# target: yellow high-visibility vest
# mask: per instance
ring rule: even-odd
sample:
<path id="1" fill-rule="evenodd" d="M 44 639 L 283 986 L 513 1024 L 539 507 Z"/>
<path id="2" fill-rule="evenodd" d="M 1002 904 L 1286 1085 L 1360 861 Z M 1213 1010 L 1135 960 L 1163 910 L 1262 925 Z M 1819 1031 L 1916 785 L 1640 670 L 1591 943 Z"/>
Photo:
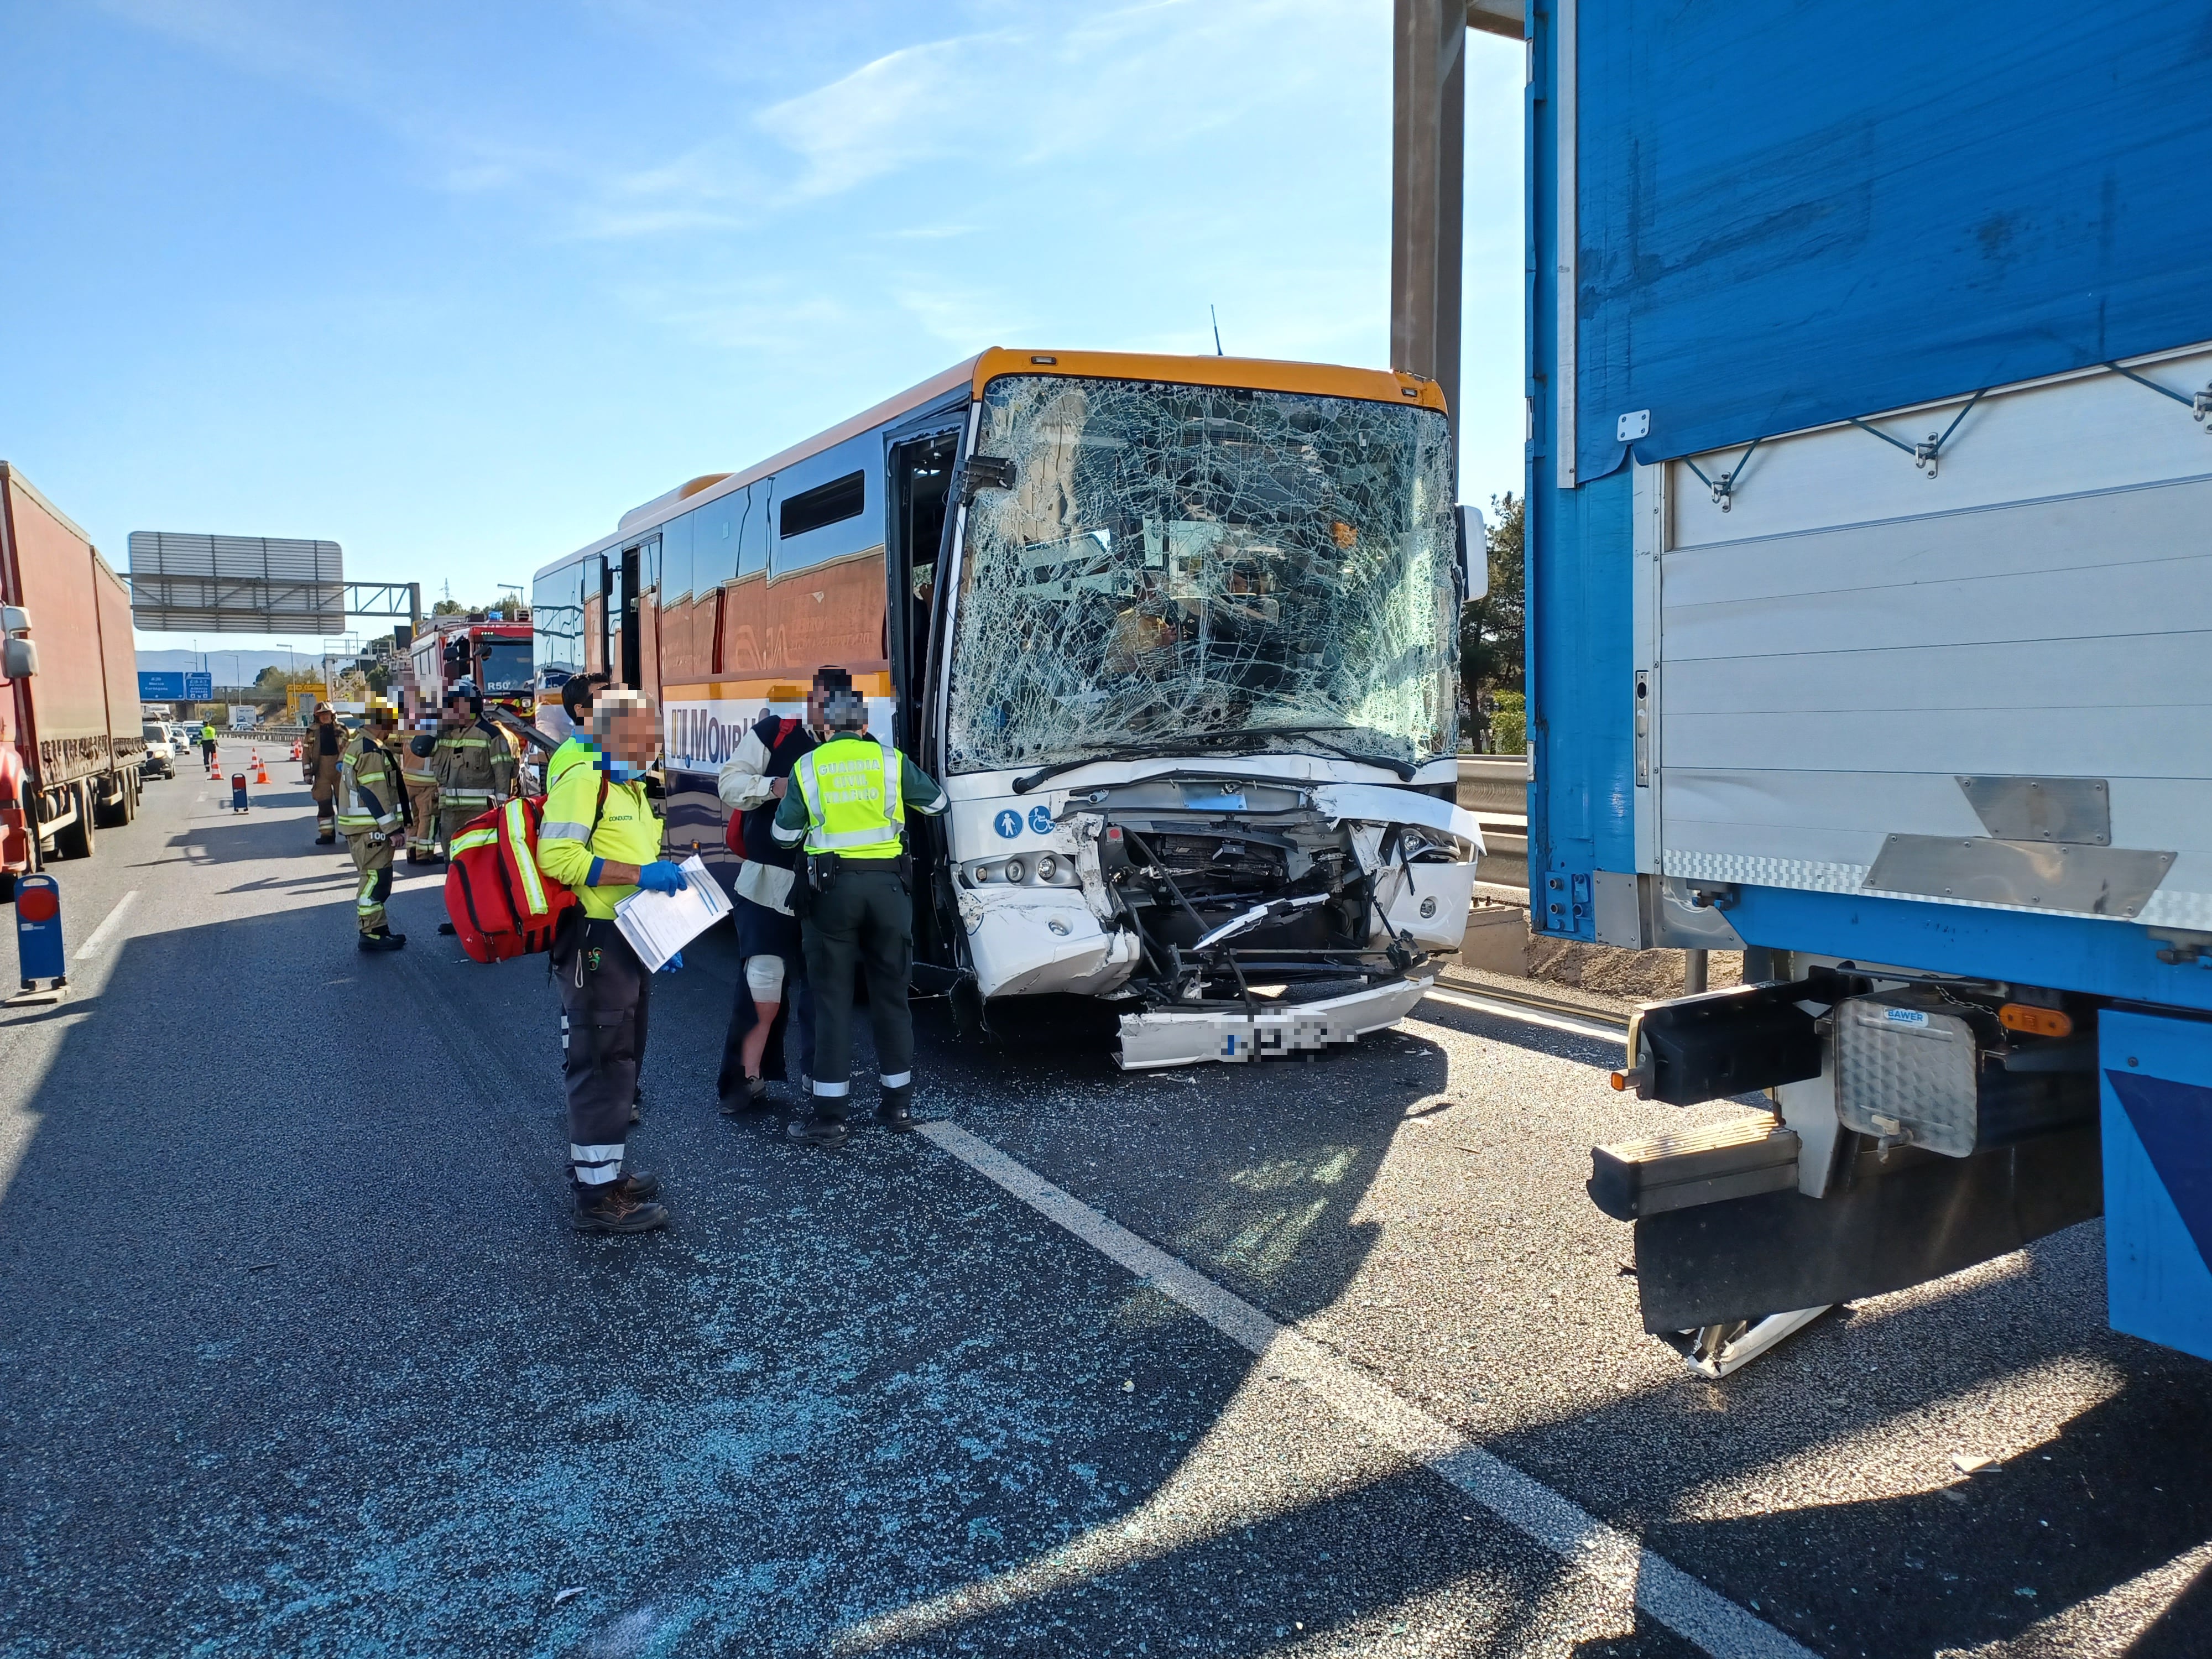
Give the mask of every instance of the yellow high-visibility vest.
<path id="1" fill-rule="evenodd" d="M 810 827 L 803 846 L 808 854 L 835 853 L 844 858 L 860 860 L 896 858 L 901 851 L 904 811 L 902 793 L 902 759 L 896 750 L 867 738 L 850 735 L 836 738 L 800 757 L 792 775 L 809 813 Z"/>

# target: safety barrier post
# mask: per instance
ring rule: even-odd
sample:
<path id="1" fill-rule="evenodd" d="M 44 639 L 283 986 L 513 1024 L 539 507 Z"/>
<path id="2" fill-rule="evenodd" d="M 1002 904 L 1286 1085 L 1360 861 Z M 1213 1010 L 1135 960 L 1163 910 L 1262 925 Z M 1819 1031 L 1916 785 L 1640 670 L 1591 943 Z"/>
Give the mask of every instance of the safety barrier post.
<path id="1" fill-rule="evenodd" d="M 68 995 L 64 937 L 58 882 L 45 874 L 23 874 L 15 878 L 15 911 L 21 984 L 19 993 L 0 1006 L 20 1006 L 59 1003 Z M 50 981 L 50 989 L 39 990 L 38 980 Z"/>

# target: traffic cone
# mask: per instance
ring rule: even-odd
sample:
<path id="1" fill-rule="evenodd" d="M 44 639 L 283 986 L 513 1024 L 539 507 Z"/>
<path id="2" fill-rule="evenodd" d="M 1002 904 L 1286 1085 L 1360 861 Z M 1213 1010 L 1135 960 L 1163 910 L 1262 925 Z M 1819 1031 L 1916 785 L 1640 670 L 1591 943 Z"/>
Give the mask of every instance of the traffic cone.
<path id="1" fill-rule="evenodd" d="M 301 757 L 301 744 L 296 741 L 291 744 L 290 759 L 294 762 L 298 762 Z"/>
<path id="2" fill-rule="evenodd" d="M 264 765 L 257 757 L 254 763 L 255 773 L 253 782 L 257 785 L 267 785 L 270 781 Z"/>

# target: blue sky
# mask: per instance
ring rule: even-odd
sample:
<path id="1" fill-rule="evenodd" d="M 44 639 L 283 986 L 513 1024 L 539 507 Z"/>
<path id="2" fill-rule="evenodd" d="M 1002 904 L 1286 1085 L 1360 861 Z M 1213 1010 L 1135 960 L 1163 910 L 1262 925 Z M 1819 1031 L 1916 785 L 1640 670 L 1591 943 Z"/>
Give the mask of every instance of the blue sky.
<path id="1" fill-rule="evenodd" d="M 338 539 L 350 574 L 484 599 L 685 477 L 755 460 L 990 344 L 1206 351 L 1211 302 L 1231 353 L 1383 365 L 1388 350 L 1389 0 L 1164 0 L 1117 7 L 1016 1 L 756 0 L 721 6 L 664 0 L 540 0 L 517 5 L 277 0 L 106 0 L 10 9 L 10 96 L 0 105 L 0 171 L 9 240 L 0 291 L 10 326 L 0 449 L 122 565 L 131 529 L 205 530 Z M 1522 441 L 1521 48 L 1471 36 L 1462 498 L 1520 486 Z"/>

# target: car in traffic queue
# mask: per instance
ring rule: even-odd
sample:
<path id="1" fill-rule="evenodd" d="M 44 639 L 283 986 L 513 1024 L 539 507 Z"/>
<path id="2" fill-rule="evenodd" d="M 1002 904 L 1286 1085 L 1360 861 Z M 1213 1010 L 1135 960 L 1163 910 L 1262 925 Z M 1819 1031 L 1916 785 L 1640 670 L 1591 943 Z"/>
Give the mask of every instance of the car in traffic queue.
<path id="1" fill-rule="evenodd" d="M 142 763 L 142 775 L 150 777 L 174 778 L 175 761 L 179 750 L 171 728 L 167 723 L 147 720 L 143 724 L 143 733 L 147 750 Z"/>

